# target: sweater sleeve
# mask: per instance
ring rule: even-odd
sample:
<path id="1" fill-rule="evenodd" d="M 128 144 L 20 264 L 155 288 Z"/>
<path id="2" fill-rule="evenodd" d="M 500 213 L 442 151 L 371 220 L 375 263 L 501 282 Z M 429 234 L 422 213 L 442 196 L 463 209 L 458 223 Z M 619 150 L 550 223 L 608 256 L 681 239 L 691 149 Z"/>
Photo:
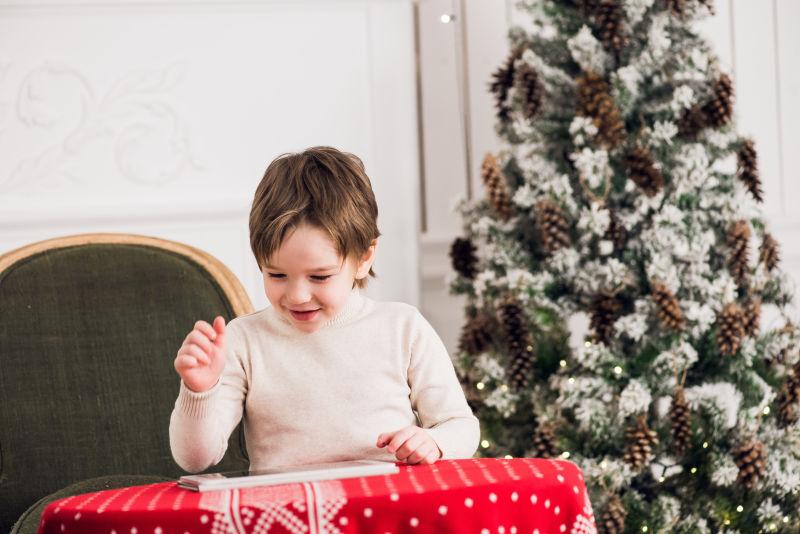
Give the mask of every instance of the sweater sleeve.
<path id="1" fill-rule="evenodd" d="M 408 372 L 408 379 L 411 390 L 410 397 L 412 407 L 417 413 L 422 426 L 434 440 L 442 452 L 442 459 L 470 458 L 477 449 L 480 436 L 479 422 L 467 404 L 464 394 L 445 346 L 433 328 L 420 313 L 416 311 L 411 343 L 411 354 Z"/>
<path id="2" fill-rule="evenodd" d="M 206 392 L 198 393 L 191 390 L 181 381 L 178 397 L 171 415 L 169 430 L 171 451 L 174 459 L 181 468 L 190 473 L 198 473 L 220 462 L 225 454 L 230 434 L 242 418 L 244 402 L 247 392 L 247 377 L 235 329 L 229 327 L 226 365 L 222 375 L 216 385 Z"/>

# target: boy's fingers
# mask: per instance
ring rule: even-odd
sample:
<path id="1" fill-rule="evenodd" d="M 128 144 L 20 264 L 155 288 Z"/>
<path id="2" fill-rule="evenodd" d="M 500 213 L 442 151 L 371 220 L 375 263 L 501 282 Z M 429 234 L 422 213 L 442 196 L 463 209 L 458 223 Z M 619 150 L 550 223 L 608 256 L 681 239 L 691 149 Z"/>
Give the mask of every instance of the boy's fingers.
<path id="1" fill-rule="evenodd" d="M 210 353 L 213 347 L 212 343 L 207 336 L 200 332 L 194 330 L 186 337 L 185 345 L 192 344 L 198 345 L 201 349 L 202 348 L 205 352 Z"/>
<path id="2" fill-rule="evenodd" d="M 195 358 L 198 363 L 206 364 L 210 364 L 210 358 L 202 348 L 195 344 L 189 344 L 184 352 L 186 354 Z"/>
<path id="3" fill-rule="evenodd" d="M 387 447 L 387 450 L 393 454 L 402 446 L 405 441 L 416 433 L 416 427 L 412 426 L 403 428 L 395 433 Z"/>
<path id="4" fill-rule="evenodd" d="M 216 337 L 216 332 L 212 326 L 208 323 L 201 320 L 196 322 L 193 329 L 207 336 L 212 342 Z"/>
<path id="5" fill-rule="evenodd" d="M 175 359 L 175 367 L 178 372 L 182 370 L 196 367 L 198 365 L 196 360 L 194 357 L 186 355 L 182 355 Z"/>
<path id="6" fill-rule="evenodd" d="M 407 439 L 399 448 L 396 453 L 397 458 L 402 461 L 405 461 L 411 458 L 418 451 L 423 450 L 426 454 L 428 450 L 427 436 L 421 432 L 417 432 Z"/>
<path id="7" fill-rule="evenodd" d="M 391 432 L 387 433 L 380 433 L 377 439 L 376 446 L 380 448 L 384 447 L 389 441 L 394 433 Z"/>
<path id="8" fill-rule="evenodd" d="M 427 443 L 423 443 L 407 457 L 405 461 L 410 464 L 417 464 L 424 460 L 432 451 L 432 445 Z"/>
<path id="9" fill-rule="evenodd" d="M 426 456 L 422 462 L 422 463 L 430 465 L 431 464 L 435 463 L 439 458 L 438 448 L 432 451 Z"/>

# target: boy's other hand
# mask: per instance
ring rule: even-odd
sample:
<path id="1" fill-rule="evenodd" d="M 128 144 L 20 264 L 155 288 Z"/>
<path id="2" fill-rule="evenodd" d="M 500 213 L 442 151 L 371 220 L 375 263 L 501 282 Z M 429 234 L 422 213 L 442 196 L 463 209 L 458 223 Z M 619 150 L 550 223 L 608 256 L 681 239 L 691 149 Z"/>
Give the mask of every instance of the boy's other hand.
<path id="1" fill-rule="evenodd" d="M 436 443 L 425 430 L 417 426 L 412 425 L 399 430 L 380 434 L 375 445 L 379 448 L 386 447 L 389 452 L 395 455 L 398 460 L 412 465 L 417 464 L 433 464 L 443 455 Z"/>
<path id="2" fill-rule="evenodd" d="M 191 391 L 202 392 L 209 390 L 216 384 L 224 369 L 226 357 L 225 344 L 225 321 L 221 316 L 217 316 L 212 325 L 204 321 L 198 321 L 195 325 L 193 330 L 188 334 L 178 352 L 174 362 L 174 366 L 184 383 Z"/>

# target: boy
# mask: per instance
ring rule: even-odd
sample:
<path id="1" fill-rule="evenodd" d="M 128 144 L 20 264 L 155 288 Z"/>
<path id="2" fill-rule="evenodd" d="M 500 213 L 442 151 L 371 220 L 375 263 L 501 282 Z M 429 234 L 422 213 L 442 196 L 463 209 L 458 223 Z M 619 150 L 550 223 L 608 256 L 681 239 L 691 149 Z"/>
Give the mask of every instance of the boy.
<path id="1" fill-rule="evenodd" d="M 409 304 L 376 302 L 360 294 L 372 272 L 377 242 L 377 205 L 361 160 L 329 147 L 315 147 L 300 153 L 280 156 L 271 163 L 257 189 L 250 215 L 250 244 L 264 278 L 265 293 L 272 307 L 232 320 L 228 325 L 218 316 L 211 325 L 199 320 L 180 348 L 173 365 L 183 381 L 170 422 L 170 444 L 175 461 L 188 472 L 199 472 L 221 461 L 230 434 L 243 416 L 251 470 L 290 465 L 365 459 L 431 464 L 441 458 L 466 458 L 474 455 L 479 439 L 479 426 L 466 401 L 445 348 L 428 322 Z"/>

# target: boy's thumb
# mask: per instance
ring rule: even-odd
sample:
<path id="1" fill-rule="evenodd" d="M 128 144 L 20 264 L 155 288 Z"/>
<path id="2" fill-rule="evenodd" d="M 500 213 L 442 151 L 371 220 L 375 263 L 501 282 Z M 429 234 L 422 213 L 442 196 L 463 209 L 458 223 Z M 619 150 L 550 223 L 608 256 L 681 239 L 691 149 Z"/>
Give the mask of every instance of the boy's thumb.
<path id="1" fill-rule="evenodd" d="M 213 327 L 217 334 L 216 342 L 220 342 L 224 338 L 225 332 L 225 321 L 223 317 L 217 316 L 213 323 Z"/>

